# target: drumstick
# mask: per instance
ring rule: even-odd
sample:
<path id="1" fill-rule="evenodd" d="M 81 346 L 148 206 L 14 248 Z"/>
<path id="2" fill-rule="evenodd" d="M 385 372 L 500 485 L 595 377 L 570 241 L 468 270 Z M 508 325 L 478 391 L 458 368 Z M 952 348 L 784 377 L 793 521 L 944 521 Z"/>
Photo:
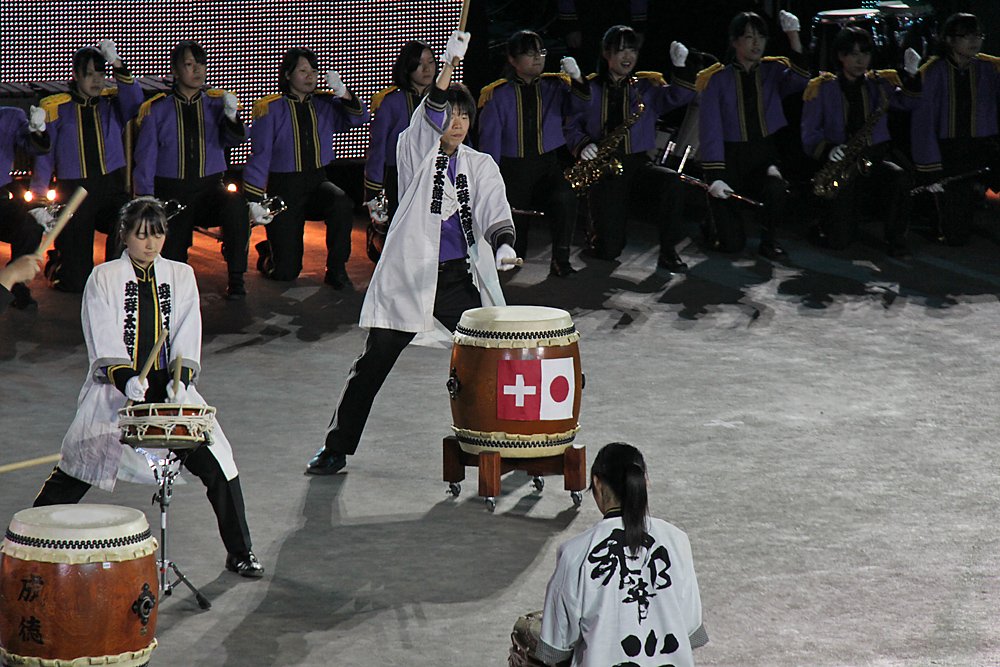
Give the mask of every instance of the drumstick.
<path id="1" fill-rule="evenodd" d="M 465 32 L 471 0 L 463 0 L 462 7 L 461 15 L 458 30 Z"/>
<path id="2" fill-rule="evenodd" d="M 506 257 L 501 259 L 501 264 L 506 265 L 523 266 L 524 262 L 523 258 L 518 257 L 512 258 Z"/>
<path id="3" fill-rule="evenodd" d="M 78 187 L 69 201 L 63 209 L 52 230 L 44 236 L 35 254 L 39 259 L 43 258 L 45 251 L 56 239 L 89 192 L 84 187 Z"/>
<path id="4" fill-rule="evenodd" d="M 158 337 L 138 376 L 139 383 L 142 384 L 146 379 L 169 333 L 165 328 Z M 126 402 L 126 406 L 130 406 L 135 403 L 131 398 Z"/>
<path id="5" fill-rule="evenodd" d="M 175 397 L 179 391 L 181 378 L 183 357 L 178 356 L 175 360 L 175 366 L 173 376 L 173 388 Z"/>

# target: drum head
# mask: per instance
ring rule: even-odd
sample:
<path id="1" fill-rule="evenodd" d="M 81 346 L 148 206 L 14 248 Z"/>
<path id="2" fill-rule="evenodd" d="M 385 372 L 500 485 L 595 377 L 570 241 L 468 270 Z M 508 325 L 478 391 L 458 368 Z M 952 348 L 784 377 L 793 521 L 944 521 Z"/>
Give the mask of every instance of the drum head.
<path id="1" fill-rule="evenodd" d="M 868 19 L 878 16 L 878 10 L 863 9 L 859 8 L 857 9 L 840 9 L 821 11 L 816 14 L 816 19 L 839 23 L 844 23 L 852 21 Z"/>
<path id="2" fill-rule="evenodd" d="M 567 311 L 555 308 L 538 306 L 501 306 L 470 309 L 464 312 L 458 326 L 468 329 L 502 332 L 528 331 L 534 332 L 573 327 L 573 320 Z"/>

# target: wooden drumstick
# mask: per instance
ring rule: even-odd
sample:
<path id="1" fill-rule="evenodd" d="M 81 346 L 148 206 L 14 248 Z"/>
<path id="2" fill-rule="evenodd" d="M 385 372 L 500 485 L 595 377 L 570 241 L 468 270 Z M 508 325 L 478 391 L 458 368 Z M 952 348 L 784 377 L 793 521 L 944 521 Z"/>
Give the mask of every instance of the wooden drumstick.
<path id="1" fill-rule="evenodd" d="M 175 365 L 173 375 L 173 387 L 174 395 L 176 396 L 180 388 L 183 358 L 179 356 L 175 359 Z"/>
<path id="2" fill-rule="evenodd" d="M 501 265 L 512 265 L 520 267 L 524 264 L 523 258 L 518 257 L 514 258 L 501 258 Z"/>
<path id="3" fill-rule="evenodd" d="M 154 346 L 146 360 L 138 376 L 137 376 L 140 384 L 144 382 L 152 368 L 159 353 L 169 333 L 165 328 L 159 335 Z M 126 406 L 131 406 L 135 402 L 131 399 L 127 399 Z"/>
<path id="4" fill-rule="evenodd" d="M 82 187 L 78 187 L 61 212 L 52 230 L 44 236 L 35 254 L 41 260 L 44 256 L 45 251 L 55 240 L 69 221 L 88 193 L 86 189 Z"/>
<path id="5" fill-rule="evenodd" d="M 466 28 L 470 4 L 471 4 L 471 0 L 463 0 L 462 8 L 458 30 L 465 32 Z"/>

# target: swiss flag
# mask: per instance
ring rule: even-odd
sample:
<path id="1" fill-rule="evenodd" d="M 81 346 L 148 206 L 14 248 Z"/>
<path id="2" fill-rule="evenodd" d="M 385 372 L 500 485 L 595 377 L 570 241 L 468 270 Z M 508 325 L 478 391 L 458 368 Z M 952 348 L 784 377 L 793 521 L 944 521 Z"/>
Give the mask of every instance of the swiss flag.
<path id="1" fill-rule="evenodd" d="M 504 420 L 532 421 L 537 420 L 559 420 L 572 418 L 575 393 L 573 357 L 552 359 L 518 360 L 498 360 L 497 385 L 497 418 Z"/>

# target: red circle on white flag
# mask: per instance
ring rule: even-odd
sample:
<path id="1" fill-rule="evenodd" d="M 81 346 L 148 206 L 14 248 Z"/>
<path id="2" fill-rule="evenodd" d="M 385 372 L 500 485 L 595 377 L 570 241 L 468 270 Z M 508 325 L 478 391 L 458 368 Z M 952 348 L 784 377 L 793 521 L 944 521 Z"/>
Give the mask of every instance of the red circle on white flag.
<path id="1" fill-rule="evenodd" d="M 549 394 L 553 401 L 558 403 L 566 400 L 569 394 L 570 387 L 568 379 L 564 376 L 559 375 L 553 379 L 549 386 Z"/>

